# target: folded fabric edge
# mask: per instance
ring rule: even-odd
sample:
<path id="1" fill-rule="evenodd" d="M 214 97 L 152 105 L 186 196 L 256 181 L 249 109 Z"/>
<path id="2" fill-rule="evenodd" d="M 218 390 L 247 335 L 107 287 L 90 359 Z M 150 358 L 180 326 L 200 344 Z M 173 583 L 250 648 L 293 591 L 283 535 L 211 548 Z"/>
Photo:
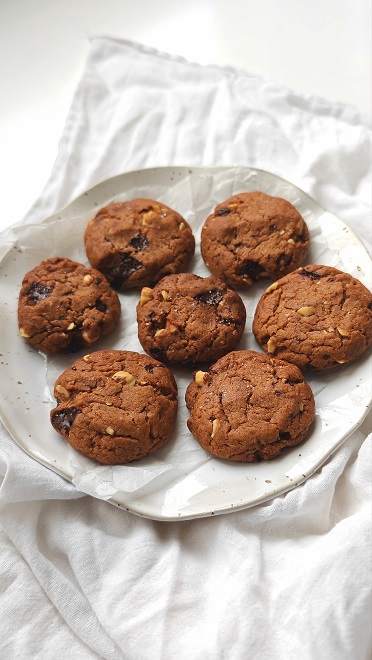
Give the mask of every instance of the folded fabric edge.
<path id="1" fill-rule="evenodd" d="M 127 39 L 123 39 L 106 35 L 93 35 L 88 38 L 93 47 L 96 43 L 105 42 L 122 48 L 126 47 L 146 55 L 196 68 L 209 69 L 223 73 L 241 76 L 262 82 L 273 87 L 282 90 L 286 90 L 291 95 L 294 102 L 297 100 L 302 109 L 305 110 L 304 102 L 311 103 L 311 111 L 323 112 L 348 123 L 354 124 L 357 121 L 366 127 L 372 129 L 371 120 L 368 113 L 354 105 L 331 100 L 315 94 L 304 93 L 298 92 L 284 83 L 281 83 L 263 75 L 256 74 L 250 71 L 229 65 L 221 65 L 211 62 L 206 64 L 187 59 L 184 56 L 160 50 L 153 46 L 137 42 Z M 331 107 L 333 112 L 328 113 Z M 342 116 L 351 113 L 351 116 Z"/>

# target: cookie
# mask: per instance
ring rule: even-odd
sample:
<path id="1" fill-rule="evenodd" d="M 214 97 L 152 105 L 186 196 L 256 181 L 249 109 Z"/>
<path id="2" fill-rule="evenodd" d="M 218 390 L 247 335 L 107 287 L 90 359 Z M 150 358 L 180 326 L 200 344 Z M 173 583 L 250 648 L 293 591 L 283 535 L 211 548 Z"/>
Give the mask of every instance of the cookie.
<path id="1" fill-rule="evenodd" d="M 43 261 L 24 276 L 19 297 L 18 310 L 18 321 L 21 336 L 41 351 L 50 354 L 71 352 L 90 346 L 102 336 L 109 334 L 115 327 L 120 316 L 120 303 L 117 293 L 111 289 L 107 280 L 100 272 L 64 257 L 55 257 Z"/>
<path id="2" fill-rule="evenodd" d="M 153 285 L 165 275 L 185 270 L 194 252 L 195 242 L 190 226 L 178 213 L 161 203 L 147 199 L 135 199 L 131 201 L 113 203 L 100 210 L 87 226 L 85 234 L 86 253 L 91 264 L 103 273 L 114 287 L 122 290 Z"/>
<path id="3" fill-rule="evenodd" d="M 57 407 L 50 412 L 51 424 L 57 432 L 64 436 L 70 445 L 86 456 L 104 464 L 122 464 L 140 459 L 154 452 L 165 445 L 171 437 L 175 427 L 177 408 L 177 386 L 173 376 L 167 367 L 145 355 L 129 351 L 105 350 L 92 353 L 76 361 L 60 375 L 55 384 L 54 395 L 57 400 Z"/>
<path id="4" fill-rule="evenodd" d="M 256 308 L 253 324 L 253 331 L 257 341 L 267 354 L 287 360 L 301 368 L 327 369 L 351 362 L 361 356 L 372 343 L 372 295 L 362 283 L 350 275 L 335 268 L 321 265 L 307 265 L 273 283 L 261 297 Z"/>
<path id="5" fill-rule="evenodd" d="M 157 359 L 174 364 L 194 364 L 198 362 L 212 362 L 237 346 L 244 331 L 246 316 L 245 307 L 239 295 L 228 288 L 224 282 L 214 276 L 203 278 L 191 273 L 184 273 L 165 276 L 153 289 L 146 287 L 142 289 L 140 301 L 137 307 L 138 335 L 141 344 L 145 351 Z"/>
<path id="6" fill-rule="evenodd" d="M 292 204 L 283 199 L 270 196 L 261 192 L 250 192 L 235 195 L 217 206 L 215 210 L 205 221 L 201 235 L 201 253 L 207 267 L 215 275 L 223 279 L 232 287 L 248 288 L 260 278 L 276 279 L 296 269 L 306 257 L 309 245 L 309 231 L 304 220 Z"/>
<path id="7" fill-rule="evenodd" d="M 249 462 L 272 459 L 278 456 L 284 448 L 297 445 L 305 438 L 314 417 L 315 407 L 313 395 L 301 372 L 296 366 L 254 351 L 234 351 L 219 359 L 207 372 L 197 371 L 194 380 L 186 389 L 186 403 L 190 413 L 188 424 L 190 431 L 203 448 L 214 456 L 232 461 Z"/>

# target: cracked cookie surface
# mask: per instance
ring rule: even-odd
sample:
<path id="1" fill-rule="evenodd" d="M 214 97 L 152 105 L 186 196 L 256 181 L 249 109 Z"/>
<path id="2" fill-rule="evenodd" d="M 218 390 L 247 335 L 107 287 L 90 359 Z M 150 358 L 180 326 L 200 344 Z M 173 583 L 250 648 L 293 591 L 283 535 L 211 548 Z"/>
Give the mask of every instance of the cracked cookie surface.
<path id="1" fill-rule="evenodd" d="M 271 196 L 261 192 L 250 192 L 235 195 L 218 205 L 204 223 L 201 236 L 201 253 L 207 267 L 215 275 L 223 279 L 232 287 L 248 288 L 256 281 L 262 278 L 276 279 L 296 269 L 306 257 L 309 246 L 309 232 L 305 221 L 292 204 L 283 199 Z"/>
<path id="2" fill-rule="evenodd" d="M 99 210 L 95 217 L 88 224 L 85 234 L 86 253 L 91 264 L 103 273 L 114 287 L 122 290 L 153 285 L 165 275 L 185 270 L 194 253 L 195 241 L 190 227 L 180 214 L 161 203 L 153 200 L 137 198 L 130 201 L 113 203 Z"/>
<path id="3" fill-rule="evenodd" d="M 258 302 L 253 323 L 253 331 L 257 341 L 268 354 L 287 360 L 302 368 L 327 369 L 351 362 L 361 356 L 372 343 L 372 295 L 362 283 L 350 275 L 335 268 L 321 265 L 308 265 L 278 280 L 267 289 Z"/>
<path id="4" fill-rule="evenodd" d="M 51 424 L 57 432 L 64 436 L 71 446 L 86 456 L 104 464 L 122 464 L 143 458 L 159 449 L 168 442 L 175 428 L 177 409 L 177 386 L 173 376 L 169 369 L 149 356 L 130 351 L 105 350 L 92 353 L 76 361 L 60 375 L 55 384 L 54 395 L 57 400 L 57 407 L 50 412 Z"/>
<path id="5" fill-rule="evenodd" d="M 160 360 L 175 364 L 194 364 L 198 362 L 212 362 L 237 346 L 244 331 L 246 316 L 245 306 L 239 295 L 227 287 L 223 281 L 213 276 L 204 278 L 191 273 L 184 273 L 166 276 L 152 289 L 147 287 L 142 289 L 140 302 L 137 307 L 138 335 L 141 344 L 145 351 Z"/>
<path id="6" fill-rule="evenodd" d="M 214 456 L 232 461 L 249 462 L 272 459 L 279 455 L 284 448 L 295 446 L 305 439 L 314 417 L 315 409 L 314 399 L 310 386 L 306 383 L 300 370 L 291 364 L 254 351 L 233 351 L 221 358 L 206 372 L 198 371 L 186 391 L 186 403 L 190 413 L 188 425 L 191 432 L 203 448 Z"/>
<path id="7" fill-rule="evenodd" d="M 98 271 L 66 258 L 54 257 L 43 261 L 24 276 L 19 297 L 18 310 L 18 321 L 21 336 L 38 349 L 49 354 L 55 354 L 71 352 L 90 346 L 101 337 L 113 331 L 120 317 L 120 303 L 117 293 L 111 289 L 105 277 Z"/>

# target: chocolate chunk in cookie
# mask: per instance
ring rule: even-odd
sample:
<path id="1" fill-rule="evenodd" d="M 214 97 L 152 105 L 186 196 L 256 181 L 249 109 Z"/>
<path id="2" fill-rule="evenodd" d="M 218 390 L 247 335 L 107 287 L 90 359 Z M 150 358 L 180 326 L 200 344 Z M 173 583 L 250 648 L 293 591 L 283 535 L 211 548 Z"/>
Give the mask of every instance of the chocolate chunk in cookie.
<path id="1" fill-rule="evenodd" d="M 195 242 L 190 226 L 178 213 L 160 202 L 147 199 L 135 199 L 130 201 L 113 203 L 101 209 L 88 225 L 85 234 L 85 243 L 87 255 L 91 264 L 104 274 L 114 287 L 122 290 L 153 285 L 165 275 L 185 270 L 194 252 Z"/>
<path id="2" fill-rule="evenodd" d="M 120 303 L 117 293 L 113 291 L 105 277 L 98 271 L 66 258 L 54 257 L 42 262 L 24 277 L 18 303 L 18 318 L 20 333 L 29 343 L 45 353 L 54 354 L 72 352 L 90 346 L 102 336 L 109 334 L 117 324 L 120 314 Z"/>
<path id="3" fill-rule="evenodd" d="M 250 351 L 233 351 L 221 358 L 206 372 L 198 371 L 186 391 L 186 403 L 190 413 L 188 424 L 189 429 L 203 448 L 216 457 L 233 461 L 249 462 L 272 459 L 278 456 L 284 448 L 297 445 L 305 438 L 314 417 L 315 407 L 312 391 L 297 367 L 284 361 L 268 357 L 261 353 Z"/>
<path id="4" fill-rule="evenodd" d="M 164 365 L 145 355 L 129 351 L 106 350 L 94 352 L 76 361 L 60 375 L 55 384 L 54 393 L 58 405 L 50 413 L 51 422 L 55 430 L 66 438 L 71 446 L 86 456 L 104 464 L 124 464 L 144 457 L 154 452 L 166 444 L 172 436 L 175 426 L 177 410 L 177 387 L 173 375 Z"/>
<path id="5" fill-rule="evenodd" d="M 230 286 L 248 288 L 255 282 L 262 278 L 276 279 L 296 269 L 306 257 L 309 245 L 309 232 L 304 220 L 292 204 L 283 199 L 270 196 L 261 192 L 252 192 L 235 195 L 220 204 L 204 223 L 201 236 L 201 251 L 205 263 L 213 274 L 225 280 Z"/>
<path id="6" fill-rule="evenodd" d="M 146 352 L 160 360 L 175 364 L 194 364 L 198 362 L 212 362 L 237 346 L 243 333 L 246 319 L 245 307 L 239 295 L 227 287 L 223 281 L 213 276 L 205 278 L 189 273 L 184 273 L 166 276 L 152 289 L 146 286 L 142 289 L 140 301 L 137 307 L 138 335 L 142 346 Z"/>
<path id="7" fill-rule="evenodd" d="M 328 266 L 316 265 L 308 265 L 278 280 L 269 287 L 258 302 L 253 323 L 253 331 L 257 341 L 268 354 L 287 360 L 302 368 L 327 369 L 351 362 L 361 356 L 372 343 L 372 295 L 362 283 L 347 273 Z"/>

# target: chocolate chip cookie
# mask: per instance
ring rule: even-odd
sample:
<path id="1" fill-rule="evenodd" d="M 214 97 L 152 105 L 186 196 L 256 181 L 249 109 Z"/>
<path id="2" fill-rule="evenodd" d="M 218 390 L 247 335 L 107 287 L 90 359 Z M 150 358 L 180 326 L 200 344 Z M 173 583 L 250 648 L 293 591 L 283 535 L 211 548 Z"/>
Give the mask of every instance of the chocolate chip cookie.
<path id="1" fill-rule="evenodd" d="M 184 273 L 165 276 L 153 289 L 146 287 L 142 288 L 140 301 L 137 307 L 138 334 L 140 342 L 145 351 L 160 360 L 175 364 L 194 364 L 198 362 L 212 362 L 237 346 L 243 333 L 246 319 L 246 310 L 239 295 L 228 288 L 224 282 L 214 276 L 203 278 L 191 273 Z"/>
<path id="2" fill-rule="evenodd" d="M 315 407 L 313 395 L 301 372 L 296 366 L 254 351 L 233 351 L 221 358 L 206 372 L 198 371 L 186 392 L 186 403 L 190 413 L 188 424 L 189 429 L 203 448 L 216 457 L 233 461 L 248 462 L 276 458 L 284 448 L 297 445 L 305 438 L 314 417 Z"/>
<path id="3" fill-rule="evenodd" d="M 101 209 L 88 225 L 85 234 L 86 253 L 91 264 L 103 273 L 114 287 L 122 290 L 153 285 L 165 275 L 185 270 L 194 252 L 195 242 L 190 226 L 177 212 L 159 202 L 147 199 L 135 199 L 130 201 L 113 203 Z"/>
<path id="4" fill-rule="evenodd" d="M 115 327 L 120 316 L 120 303 L 117 293 L 111 289 L 107 280 L 100 272 L 64 257 L 55 257 L 43 261 L 24 276 L 19 297 L 18 310 L 18 321 L 21 336 L 41 351 L 50 354 L 55 354 L 71 352 L 90 346 L 102 336 L 109 334 Z"/>
<path id="5" fill-rule="evenodd" d="M 296 269 L 306 257 L 309 245 L 309 231 L 304 220 L 292 204 L 283 199 L 270 196 L 261 192 L 250 192 L 235 195 L 217 206 L 214 212 L 207 218 L 202 229 L 201 240 L 201 253 L 207 267 L 215 275 L 223 279 L 232 287 L 249 288 L 253 283 L 261 278 L 276 279 Z"/>
<path id="6" fill-rule="evenodd" d="M 257 306 L 253 323 L 253 331 L 257 341 L 268 354 L 287 360 L 302 368 L 327 369 L 351 362 L 361 356 L 372 343 L 372 295 L 360 281 L 346 273 L 331 267 L 320 265 L 307 265 L 273 283 L 262 296 Z"/>
<path id="7" fill-rule="evenodd" d="M 51 422 L 55 430 L 66 438 L 71 446 L 86 456 L 104 464 L 124 464 L 144 457 L 154 452 L 166 444 L 171 437 L 175 427 L 177 408 L 177 387 L 174 377 L 167 367 L 146 355 L 128 351 L 105 350 L 92 353 L 76 361 L 60 375 L 55 384 L 54 393 L 58 405 L 50 413 Z"/>

